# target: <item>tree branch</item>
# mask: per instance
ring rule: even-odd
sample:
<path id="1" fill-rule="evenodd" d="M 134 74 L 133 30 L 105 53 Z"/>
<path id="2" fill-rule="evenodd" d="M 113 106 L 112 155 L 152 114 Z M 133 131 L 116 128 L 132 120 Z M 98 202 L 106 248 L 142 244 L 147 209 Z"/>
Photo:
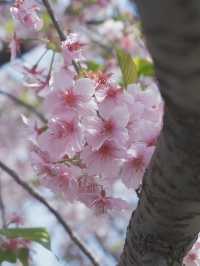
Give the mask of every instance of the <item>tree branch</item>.
<path id="1" fill-rule="evenodd" d="M 58 34 L 61 41 L 65 41 L 66 37 L 65 39 L 65 35 L 64 33 L 61 29 L 54 15 L 54 13 L 48 0 L 42 0 L 43 3 L 46 8 L 49 15 L 50 16 L 56 30 Z"/>
<path id="2" fill-rule="evenodd" d="M 44 198 L 35 191 L 25 182 L 18 176 L 16 172 L 11 169 L 2 162 L 0 160 L 0 168 L 5 172 L 21 187 L 34 198 L 47 208 L 50 212 L 51 213 L 55 216 L 56 220 L 60 223 L 71 239 L 74 242 L 90 261 L 94 266 L 100 266 L 96 259 L 93 255 L 81 241 L 74 233 L 70 227 L 64 220 L 60 214 L 51 206 L 49 204 Z"/>
<path id="3" fill-rule="evenodd" d="M 64 33 L 61 29 L 60 26 L 57 21 L 54 15 L 54 13 L 48 0 L 42 0 L 43 3 L 46 8 L 49 15 L 50 16 L 54 26 L 58 34 L 61 41 L 65 41 L 66 38 Z M 72 59 L 72 64 L 74 68 L 77 73 L 78 75 L 79 73 L 79 67 L 77 63 L 73 60 Z"/>
<path id="4" fill-rule="evenodd" d="M 18 98 L 11 94 L 2 90 L 0 90 L 0 94 L 8 98 L 14 102 L 18 105 L 19 105 L 25 108 L 36 115 L 41 121 L 42 122 L 46 124 L 48 122 L 44 116 L 31 105 L 24 102 Z"/>

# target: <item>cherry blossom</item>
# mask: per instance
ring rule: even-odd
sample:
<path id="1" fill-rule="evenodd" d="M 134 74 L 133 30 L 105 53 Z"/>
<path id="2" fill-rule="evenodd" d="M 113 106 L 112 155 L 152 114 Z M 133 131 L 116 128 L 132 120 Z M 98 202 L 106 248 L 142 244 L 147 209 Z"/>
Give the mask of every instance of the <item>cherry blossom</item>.
<path id="1" fill-rule="evenodd" d="M 199 236 L 197 240 L 197 241 L 193 246 L 192 248 L 185 257 L 183 261 L 183 265 L 190 266 L 199 266 L 200 264 L 200 247 Z"/>
<path id="2" fill-rule="evenodd" d="M 120 175 L 121 175 L 122 180 L 127 187 L 129 188 L 133 188 L 137 189 L 141 183 L 142 181 L 143 176 L 146 169 L 152 156 L 154 149 L 153 147 L 148 147 L 144 144 L 141 143 L 133 145 L 128 151 L 127 154 L 127 158 L 125 162 L 122 167 Z"/>
<path id="3" fill-rule="evenodd" d="M 83 59 L 82 53 L 82 49 L 85 45 L 84 43 L 80 42 L 79 37 L 76 33 L 70 33 L 66 38 L 66 40 L 61 43 L 62 52 L 64 59 L 65 64 L 68 65 L 72 64 L 72 61 L 76 59 L 76 60 L 80 60 Z"/>
<path id="4" fill-rule="evenodd" d="M 115 84 L 110 84 L 107 86 L 96 90 L 95 94 L 96 98 L 105 114 L 109 114 L 116 106 L 120 105 L 125 101 L 123 92 L 121 87 L 120 87 Z"/>
<path id="5" fill-rule="evenodd" d="M 124 26 L 122 22 L 120 21 L 116 21 L 112 19 L 109 19 L 103 23 L 99 29 L 100 34 L 104 36 L 105 36 L 106 39 L 108 39 L 108 41 L 114 41 L 121 38 L 122 37 L 122 33 Z"/>
<path id="6" fill-rule="evenodd" d="M 100 194 L 97 196 L 91 204 L 91 208 L 94 208 L 96 214 L 99 215 L 106 213 L 109 210 L 119 210 L 128 209 L 128 207 L 129 207 L 127 202 L 119 198 L 115 198 L 107 196 L 105 190 L 101 190 Z"/>
<path id="7" fill-rule="evenodd" d="M 20 216 L 19 214 L 14 212 L 14 213 L 11 214 L 8 219 L 8 225 L 13 224 L 17 225 L 17 226 L 25 224 L 24 223 L 24 218 L 21 214 Z"/>
<path id="8" fill-rule="evenodd" d="M 81 170 L 77 167 L 73 166 L 67 166 L 59 164 L 54 165 L 52 164 L 47 167 L 46 166 L 46 170 L 41 178 L 41 184 L 56 193 L 62 195 L 66 199 L 70 201 L 77 199 L 78 193 L 78 184 L 77 177 L 81 174 Z"/>
<path id="9" fill-rule="evenodd" d="M 101 147 L 105 140 L 114 140 L 120 144 L 121 145 L 126 145 L 128 138 L 128 131 L 126 128 L 129 118 L 128 108 L 127 110 L 126 106 L 121 106 L 123 107 L 118 107 L 114 109 L 113 110 L 110 114 L 106 114 L 103 109 L 99 109 L 99 111 L 100 117 L 96 116 L 90 117 L 89 116 L 85 124 L 86 128 L 87 134 L 86 138 L 89 145 L 94 149 L 98 149 Z"/>
<path id="10" fill-rule="evenodd" d="M 63 75 L 62 79 L 55 78 L 53 81 L 54 90 L 50 93 L 47 96 L 44 103 L 44 107 L 47 112 L 53 115 L 57 115 L 65 113 L 71 113 L 69 114 L 75 113 L 79 116 L 85 116 L 83 115 L 93 114 L 97 108 L 96 104 L 93 98 L 94 90 L 94 82 L 90 79 L 86 78 L 82 78 L 76 81 L 72 81 L 70 77 Z"/>
<path id="11" fill-rule="evenodd" d="M 105 141 L 99 149 L 94 151 L 88 146 L 84 148 L 83 152 L 81 154 L 81 158 L 83 161 L 87 166 L 88 173 L 92 175 L 99 175 L 103 177 L 107 178 L 110 180 L 118 175 L 121 163 L 121 159 L 124 158 L 125 152 L 123 148 L 118 145 L 113 141 Z"/>
<path id="12" fill-rule="evenodd" d="M 42 134 L 38 137 L 38 142 L 42 150 L 46 151 L 51 154 L 57 159 L 62 158 L 66 153 L 69 157 L 73 157 L 76 153 L 76 152 L 80 152 L 84 144 L 84 139 L 83 128 L 78 119 L 76 116 L 72 116 L 64 115 L 66 116 L 59 117 L 55 117 L 50 120 L 48 124 L 48 129 Z"/>
<path id="13" fill-rule="evenodd" d="M 25 248 L 29 248 L 31 243 L 31 241 L 23 239 L 17 238 L 15 239 L 5 239 L 1 245 L 0 244 L 0 249 L 10 250 L 11 251 L 15 251 L 19 249 Z"/>
<path id="14" fill-rule="evenodd" d="M 98 177 L 96 176 L 91 176 L 83 174 L 83 175 L 78 178 L 78 199 L 82 202 L 87 206 L 90 207 L 91 202 L 93 202 L 97 197 L 103 188 L 101 184 L 98 183 Z"/>
<path id="15" fill-rule="evenodd" d="M 39 30 L 42 28 L 43 24 L 42 20 L 38 17 L 37 12 L 39 10 L 39 6 L 32 0 L 16 0 L 14 5 L 10 8 L 11 13 L 14 19 L 20 23 L 25 27 L 28 27 L 34 30 Z"/>

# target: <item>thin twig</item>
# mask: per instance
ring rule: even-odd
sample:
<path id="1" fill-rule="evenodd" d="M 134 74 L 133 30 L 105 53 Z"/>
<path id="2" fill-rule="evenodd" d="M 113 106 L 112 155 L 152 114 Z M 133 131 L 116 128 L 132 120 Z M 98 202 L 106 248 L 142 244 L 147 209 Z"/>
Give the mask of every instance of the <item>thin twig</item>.
<path id="1" fill-rule="evenodd" d="M 2 189 L 2 182 L 0 178 L 0 209 L 2 222 L 3 228 L 6 228 L 6 215 L 4 202 L 3 198 Z"/>
<path id="2" fill-rule="evenodd" d="M 54 50 L 52 55 L 50 64 L 48 73 L 47 78 L 49 81 L 52 71 L 55 58 L 55 52 Z"/>
<path id="3" fill-rule="evenodd" d="M 0 94 L 7 97 L 11 100 L 17 104 L 22 106 L 27 109 L 31 112 L 35 114 L 43 123 L 47 123 L 47 121 L 45 117 L 39 112 L 31 105 L 27 103 L 24 102 L 18 98 L 11 94 L 2 90 L 0 90 Z"/>
<path id="4" fill-rule="evenodd" d="M 100 266 L 100 265 L 97 261 L 93 255 L 81 241 L 74 233 L 70 227 L 64 220 L 60 214 L 51 206 L 49 204 L 45 199 L 34 190 L 25 182 L 20 178 L 16 172 L 11 169 L 2 162 L 0 160 L 0 168 L 5 172 L 20 186 L 33 197 L 38 201 L 44 205 L 55 217 L 59 223 L 63 226 L 64 230 L 67 232 L 71 239 L 80 249 L 86 256 L 91 262 L 93 266 Z"/>
<path id="5" fill-rule="evenodd" d="M 60 26 L 57 21 L 54 15 L 53 9 L 52 8 L 48 0 L 42 0 L 43 3 L 46 8 L 49 15 L 50 16 L 56 30 L 58 34 L 61 41 L 65 41 L 66 39 L 66 37 Z M 74 60 L 72 60 L 72 64 L 73 64 L 75 71 L 76 69 L 77 74 L 79 74 L 80 70 L 78 65 L 77 64 Z"/>
<path id="6" fill-rule="evenodd" d="M 46 48 L 38 59 L 33 66 L 33 68 L 36 68 L 39 64 L 43 58 L 47 53 L 49 50 L 47 49 Z"/>
<path id="7" fill-rule="evenodd" d="M 54 15 L 54 13 L 50 5 L 48 0 L 42 0 L 43 3 L 46 8 L 48 13 L 51 18 L 52 21 L 58 34 L 61 41 L 64 41 L 66 39 L 65 36 L 65 35 L 61 29 Z"/>

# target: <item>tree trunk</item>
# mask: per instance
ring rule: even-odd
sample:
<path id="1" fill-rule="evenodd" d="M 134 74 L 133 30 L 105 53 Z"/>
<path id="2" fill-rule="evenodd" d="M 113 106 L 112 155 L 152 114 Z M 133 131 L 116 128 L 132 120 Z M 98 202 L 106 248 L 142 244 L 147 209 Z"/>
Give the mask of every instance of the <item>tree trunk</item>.
<path id="1" fill-rule="evenodd" d="M 128 227 L 125 246 L 118 266 L 181 266 L 183 258 L 194 242 L 200 229 L 200 0 L 138 0 L 137 2 L 143 25 L 144 32 L 149 50 L 155 63 L 156 75 L 165 104 L 164 126 L 153 158 L 144 178 L 139 204 L 132 216 Z"/>

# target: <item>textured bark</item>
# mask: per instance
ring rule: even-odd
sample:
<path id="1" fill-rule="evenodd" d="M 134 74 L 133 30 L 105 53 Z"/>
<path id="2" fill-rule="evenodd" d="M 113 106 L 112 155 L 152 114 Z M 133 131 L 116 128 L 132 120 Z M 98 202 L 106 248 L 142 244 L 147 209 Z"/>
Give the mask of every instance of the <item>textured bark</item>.
<path id="1" fill-rule="evenodd" d="M 195 240 L 200 229 L 200 0 L 138 0 L 137 2 L 143 25 L 148 47 L 155 63 L 156 73 L 161 92 L 164 99 L 166 107 L 164 119 L 164 125 L 155 154 L 145 175 L 139 204 L 132 216 L 128 227 L 125 246 L 118 266 L 180 266 L 184 256 Z"/>

